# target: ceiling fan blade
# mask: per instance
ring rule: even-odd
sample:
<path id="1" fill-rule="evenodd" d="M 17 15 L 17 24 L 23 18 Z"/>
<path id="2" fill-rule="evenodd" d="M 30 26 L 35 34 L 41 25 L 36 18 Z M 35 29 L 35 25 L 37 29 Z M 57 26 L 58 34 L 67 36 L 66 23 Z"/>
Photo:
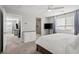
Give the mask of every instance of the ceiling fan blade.
<path id="1" fill-rule="evenodd" d="M 65 7 L 54 7 L 56 8 L 51 8 L 51 10 L 62 9 Z"/>

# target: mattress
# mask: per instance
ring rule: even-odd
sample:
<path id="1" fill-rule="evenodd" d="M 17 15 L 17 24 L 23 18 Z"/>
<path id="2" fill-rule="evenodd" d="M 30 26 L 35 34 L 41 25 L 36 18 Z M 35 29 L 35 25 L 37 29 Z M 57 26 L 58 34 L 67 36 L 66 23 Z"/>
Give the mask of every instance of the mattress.
<path id="1" fill-rule="evenodd" d="M 59 33 L 55 34 L 47 35 L 39 37 L 36 41 L 36 45 L 37 44 L 49 51 L 55 54 L 63 54 L 68 53 L 68 51 L 67 46 L 69 49 L 69 44 L 73 42 L 74 42 L 77 37 L 76 35 L 68 34 Z M 66 51 L 66 49 L 67 49 L 67 50 Z"/>

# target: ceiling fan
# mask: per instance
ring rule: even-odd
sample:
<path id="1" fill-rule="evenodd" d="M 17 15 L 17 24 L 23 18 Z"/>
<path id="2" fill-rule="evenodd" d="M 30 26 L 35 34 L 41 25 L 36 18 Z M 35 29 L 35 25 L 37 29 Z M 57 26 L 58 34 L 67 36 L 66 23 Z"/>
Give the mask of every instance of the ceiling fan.
<path id="1" fill-rule="evenodd" d="M 60 9 L 64 9 L 64 7 L 60 6 L 61 7 L 57 6 L 59 7 L 54 7 L 53 5 L 49 5 L 48 7 L 48 11 L 56 10 Z"/>

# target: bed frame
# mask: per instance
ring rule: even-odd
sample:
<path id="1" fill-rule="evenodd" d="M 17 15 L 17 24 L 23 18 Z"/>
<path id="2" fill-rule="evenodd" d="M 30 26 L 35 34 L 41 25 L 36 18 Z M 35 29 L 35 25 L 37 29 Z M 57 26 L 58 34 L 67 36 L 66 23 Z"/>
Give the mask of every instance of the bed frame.
<path id="1" fill-rule="evenodd" d="M 39 45 L 36 45 L 36 50 L 44 54 L 54 54 L 52 53 Z"/>

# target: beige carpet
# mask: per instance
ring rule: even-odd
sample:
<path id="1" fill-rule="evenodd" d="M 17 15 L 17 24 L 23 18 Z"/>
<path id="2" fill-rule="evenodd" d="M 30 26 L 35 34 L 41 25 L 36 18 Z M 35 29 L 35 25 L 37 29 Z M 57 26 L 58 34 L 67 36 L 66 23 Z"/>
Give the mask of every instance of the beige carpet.
<path id="1" fill-rule="evenodd" d="M 41 53 L 36 51 L 36 45 L 34 41 L 33 42 L 25 43 L 21 42 L 19 38 L 15 36 L 11 35 L 13 36 L 9 35 L 7 35 L 7 39 L 5 40 L 7 40 L 6 47 L 3 53 L 6 54 L 41 54 Z"/>

